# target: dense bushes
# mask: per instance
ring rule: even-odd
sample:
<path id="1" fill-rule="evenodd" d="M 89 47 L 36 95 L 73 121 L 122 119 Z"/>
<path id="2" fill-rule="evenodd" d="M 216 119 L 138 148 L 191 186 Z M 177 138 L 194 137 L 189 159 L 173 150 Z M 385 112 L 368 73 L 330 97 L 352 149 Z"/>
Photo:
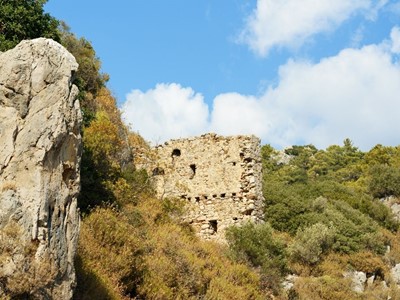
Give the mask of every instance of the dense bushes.
<path id="1" fill-rule="evenodd" d="M 93 299 L 94 295 L 100 299 L 127 299 L 136 297 L 143 299 L 266 299 L 259 285 L 260 280 L 259 275 L 244 264 L 233 262 L 225 255 L 227 251 L 226 246 L 199 241 L 184 225 L 177 224 L 168 214 L 173 210 L 176 214 L 181 210 L 170 200 L 161 201 L 143 196 L 137 206 L 129 205 L 120 210 L 111 207 L 105 208 L 97 208 L 86 217 L 82 225 L 79 249 L 79 258 L 77 262 L 78 276 L 78 288 L 75 295 L 75 299 Z"/>
<path id="2" fill-rule="evenodd" d="M 398 292 L 396 288 L 386 290 L 378 286 L 367 290 L 362 297 L 353 291 L 351 280 L 344 278 L 343 274 L 349 270 L 355 270 L 374 275 L 377 281 L 389 278 L 388 268 L 400 259 L 399 244 L 397 240 L 399 224 L 388 207 L 377 198 L 392 196 L 399 196 L 398 186 L 400 181 L 400 148 L 377 146 L 367 153 L 363 153 L 354 146 L 346 139 L 343 146 L 331 146 L 324 150 L 318 150 L 311 145 L 305 146 L 295 146 L 280 153 L 268 145 L 262 148 L 264 178 L 263 190 L 266 201 L 265 218 L 275 230 L 288 235 L 287 242 L 288 246 L 286 254 L 287 268 L 291 272 L 301 276 L 296 282 L 294 288 L 286 297 L 294 299 L 384 299 L 389 295 L 395 296 Z M 386 252 L 389 247 L 392 251 Z"/>
<path id="3" fill-rule="evenodd" d="M 388 208 L 378 201 L 373 199 L 374 195 L 368 194 L 368 186 L 375 185 L 382 186 L 376 178 L 371 175 L 371 171 L 378 167 L 366 164 L 366 159 L 371 160 L 371 155 L 365 155 L 357 150 L 347 141 L 343 147 L 331 146 L 325 151 L 321 150 L 317 152 L 311 147 L 297 147 L 295 151 L 286 151 L 297 154 L 286 164 L 278 164 L 275 153 L 270 151 L 270 156 L 264 155 L 264 166 L 269 166 L 264 172 L 264 193 L 267 205 L 266 216 L 274 228 L 295 234 L 299 227 L 312 225 L 319 221 L 318 213 L 313 208 L 313 201 L 321 196 L 327 199 L 325 206 L 335 209 L 334 206 L 341 207 L 337 202 L 346 203 L 344 207 L 352 206 L 354 214 L 348 208 L 345 216 L 351 220 L 358 218 L 359 212 L 365 214 L 383 226 L 393 231 L 397 230 L 398 224 Z M 355 170 L 364 170 L 356 176 L 348 176 Z M 398 166 L 393 166 L 390 170 L 399 170 Z M 394 187 L 389 194 L 396 195 Z M 372 220 L 363 218 L 366 223 Z M 394 151 L 398 156 L 400 151 Z M 377 168 L 386 168 L 381 166 Z M 382 180 L 387 183 L 387 180 Z"/>
<path id="4" fill-rule="evenodd" d="M 127 295 L 134 293 L 134 289 L 141 277 L 139 273 L 143 272 L 140 255 L 144 246 L 140 237 L 136 232 L 141 230 L 132 223 L 127 222 L 128 217 L 115 209 L 109 208 L 97 208 L 84 220 L 80 235 L 78 275 L 78 287 L 75 293 L 76 299 L 93 299 L 95 295 L 100 296 L 96 298 L 104 298 L 95 290 L 100 286 L 105 285 L 108 294 L 113 295 Z"/>
<path id="5" fill-rule="evenodd" d="M 280 279 L 287 273 L 286 254 L 286 246 L 283 238 L 276 235 L 271 226 L 267 223 L 257 225 L 249 223 L 241 227 L 232 227 L 227 230 L 226 236 L 233 256 L 236 260 L 249 263 L 253 267 L 261 269 L 262 281 L 263 285 L 270 288 L 276 292 L 279 291 Z"/>
<path id="6" fill-rule="evenodd" d="M 101 67 L 101 63 L 97 56 L 93 47 L 89 41 L 83 37 L 79 38 L 69 31 L 69 27 L 62 21 L 59 29 L 59 33 L 62 45 L 70 52 L 74 55 L 79 65 L 78 71 L 76 73 L 74 79 L 74 84 L 79 88 L 79 95 L 78 95 L 83 113 L 84 126 L 87 127 L 94 118 L 99 106 L 98 100 L 100 92 L 104 87 L 109 78 L 107 74 L 100 72 Z"/>
<path id="7" fill-rule="evenodd" d="M 319 262 L 322 254 L 328 252 L 332 246 L 334 242 L 335 233 L 335 229 L 331 227 L 331 228 L 321 223 L 317 223 L 309 227 L 298 231 L 295 237 L 295 239 L 289 250 L 290 255 L 292 260 L 300 263 L 305 264 L 313 265 Z"/>
<path id="8" fill-rule="evenodd" d="M 369 173 L 370 177 L 369 181 L 369 185 L 368 187 L 370 192 L 373 196 L 378 198 L 382 198 L 390 196 L 400 196 L 400 168 L 387 165 L 375 165 L 371 167 Z"/>

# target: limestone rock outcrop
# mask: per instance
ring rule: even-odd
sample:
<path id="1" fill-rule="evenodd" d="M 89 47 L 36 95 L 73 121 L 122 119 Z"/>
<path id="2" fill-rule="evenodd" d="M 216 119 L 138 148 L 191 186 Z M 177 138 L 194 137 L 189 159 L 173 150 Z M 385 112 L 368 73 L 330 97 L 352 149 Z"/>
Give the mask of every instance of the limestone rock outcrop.
<path id="1" fill-rule="evenodd" d="M 367 283 L 367 277 L 366 273 L 359 271 L 349 271 L 344 274 L 344 277 L 349 278 L 351 279 L 352 285 L 352 290 L 356 292 L 360 293 L 364 292 L 366 283 Z"/>
<path id="2" fill-rule="evenodd" d="M 392 280 L 393 280 L 395 284 L 400 285 L 400 263 L 396 264 L 392 269 L 391 267 L 391 272 Z"/>
<path id="3" fill-rule="evenodd" d="M 382 203 L 388 207 L 392 212 L 394 216 L 397 221 L 400 221 L 400 201 L 399 197 L 392 196 L 388 196 L 390 197 L 387 197 L 380 199 Z"/>
<path id="4" fill-rule="evenodd" d="M 74 57 L 64 48 L 52 40 L 40 38 L 35 40 L 23 41 L 13 49 L 0 54 L 0 298 L 5 295 L 23 298 L 29 296 L 35 299 L 70 299 L 75 285 L 74 256 L 76 251 L 80 220 L 77 205 L 77 197 L 80 186 L 80 171 L 81 138 L 80 134 L 81 114 L 77 98 L 78 90 L 72 83 L 73 76 L 78 67 Z"/>

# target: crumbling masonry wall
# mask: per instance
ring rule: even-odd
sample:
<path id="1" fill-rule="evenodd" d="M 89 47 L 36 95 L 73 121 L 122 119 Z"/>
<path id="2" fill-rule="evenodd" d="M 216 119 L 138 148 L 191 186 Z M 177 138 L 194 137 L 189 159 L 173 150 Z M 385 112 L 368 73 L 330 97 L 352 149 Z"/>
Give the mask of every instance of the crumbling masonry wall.
<path id="1" fill-rule="evenodd" d="M 192 225 L 199 236 L 204 239 L 223 241 L 226 227 L 233 225 L 238 225 L 247 221 L 260 222 L 262 218 L 263 199 L 261 181 L 261 169 L 260 140 L 254 136 L 235 136 L 225 137 L 214 134 L 206 134 L 195 138 L 172 140 L 155 148 L 157 159 L 157 165 L 152 167 L 152 173 L 156 190 L 158 197 L 177 197 L 186 202 L 186 213 L 183 220 Z"/>

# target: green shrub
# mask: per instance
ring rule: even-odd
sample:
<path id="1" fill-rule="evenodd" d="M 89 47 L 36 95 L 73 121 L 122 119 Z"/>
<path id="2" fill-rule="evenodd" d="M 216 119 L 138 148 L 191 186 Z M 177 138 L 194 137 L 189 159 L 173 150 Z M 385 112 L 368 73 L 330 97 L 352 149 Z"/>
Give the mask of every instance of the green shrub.
<path id="1" fill-rule="evenodd" d="M 303 230 L 299 230 L 296 235 L 293 244 L 289 247 L 289 252 L 291 260 L 304 264 L 313 265 L 319 262 L 320 259 L 323 254 L 330 250 L 334 242 L 335 234 L 335 229 L 331 227 L 331 228 L 321 223 L 317 223 L 308 228 Z"/>
<path id="2" fill-rule="evenodd" d="M 280 180 L 272 173 L 264 177 L 265 217 L 274 229 L 295 235 L 297 231 L 313 225 L 319 222 L 328 226 L 332 225 L 336 228 L 335 242 L 331 248 L 336 252 L 348 253 L 365 249 L 380 253 L 384 250 L 384 244 L 377 233 L 379 227 L 375 220 L 381 225 L 393 231 L 397 230 L 398 224 L 390 210 L 381 203 L 374 200 L 369 196 L 330 179 L 314 181 L 303 183 L 288 184 L 285 179 Z"/>
<path id="3" fill-rule="evenodd" d="M 369 190 L 373 196 L 377 198 L 381 198 L 389 196 L 400 196 L 400 168 L 387 165 L 378 164 L 380 165 L 374 165 L 370 170 Z"/>
<path id="4" fill-rule="evenodd" d="M 268 223 L 258 224 L 249 223 L 239 227 L 231 227 L 227 230 L 226 237 L 234 258 L 239 261 L 248 262 L 254 267 L 261 267 L 263 281 L 263 285 L 274 290 L 274 291 L 278 293 L 280 280 L 287 271 L 286 254 L 285 245 L 282 239 L 278 238 L 274 233 L 273 229 Z"/>

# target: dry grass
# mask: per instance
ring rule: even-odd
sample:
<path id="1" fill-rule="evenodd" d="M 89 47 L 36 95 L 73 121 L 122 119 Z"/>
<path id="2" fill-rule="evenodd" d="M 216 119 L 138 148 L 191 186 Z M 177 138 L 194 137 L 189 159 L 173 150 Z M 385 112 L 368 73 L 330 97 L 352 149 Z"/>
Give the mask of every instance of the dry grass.
<path id="1" fill-rule="evenodd" d="M 46 294 L 46 290 L 54 278 L 57 271 L 55 267 L 51 265 L 51 261 L 49 257 L 45 257 L 41 260 L 37 261 L 34 256 L 37 248 L 36 244 L 30 241 L 25 241 L 22 237 L 22 228 L 15 222 L 9 222 L 0 232 L 0 281 L 2 284 L 0 287 L 0 299 L 23 299 L 31 297 L 36 298 L 41 298 L 41 296 Z M 10 269 L 13 272 L 10 274 Z"/>
<path id="2" fill-rule="evenodd" d="M 233 262 L 225 254 L 227 250 L 224 246 L 200 241 L 182 225 L 176 224 L 167 212 L 178 210 L 172 202 L 164 203 L 153 198 L 142 199 L 137 206 L 125 206 L 123 212 L 110 208 L 97 208 L 83 221 L 79 249 L 79 257 L 77 266 L 79 279 L 76 299 L 93 299 L 93 292 L 98 299 L 104 298 L 111 299 L 132 299 L 136 297 L 141 299 L 268 299 L 264 291 L 260 290 L 260 276 L 245 265 Z"/>

